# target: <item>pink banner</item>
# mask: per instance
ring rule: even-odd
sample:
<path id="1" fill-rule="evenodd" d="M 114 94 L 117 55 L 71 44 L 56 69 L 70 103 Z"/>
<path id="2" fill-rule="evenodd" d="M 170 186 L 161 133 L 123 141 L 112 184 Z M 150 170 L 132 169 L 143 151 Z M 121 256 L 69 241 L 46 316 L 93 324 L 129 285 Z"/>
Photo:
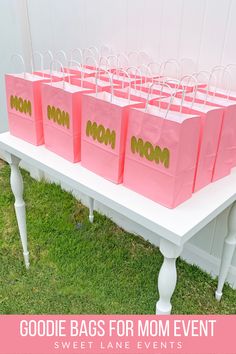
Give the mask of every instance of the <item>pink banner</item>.
<path id="1" fill-rule="evenodd" d="M 33 316 L 11 315 L 1 315 L 0 320 L 0 354 L 17 354 L 88 353 L 98 354 L 105 353 L 150 354 L 154 353 L 175 354 L 236 354 L 235 332 L 236 324 L 236 316 L 129 316 L 117 316 L 72 315 L 68 316 L 62 315 Z"/>

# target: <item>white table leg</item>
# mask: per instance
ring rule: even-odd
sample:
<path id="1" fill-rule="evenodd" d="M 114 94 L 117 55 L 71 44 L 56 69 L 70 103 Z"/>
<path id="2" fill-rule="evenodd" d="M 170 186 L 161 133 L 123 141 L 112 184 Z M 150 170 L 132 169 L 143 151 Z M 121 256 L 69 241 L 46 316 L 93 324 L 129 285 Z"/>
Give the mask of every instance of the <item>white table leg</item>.
<path id="1" fill-rule="evenodd" d="M 158 276 L 158 281 L 159 299 L 156 305 L 156 314 L 161 315 L 167 315 L 171 313 L 172 306 L 171 303 L 171 298 L 174 292 L 176 286 L 177 278 L 176 264 L 176 260 L 179 256 L 182 250 L 182 247 L 176 245 L 166 240 L 161 238 L 160 245 L 160 250 L 164 257 L 164 260 Z"/>
<path id="2" fill-rule="evenodd" d="M 223 293 L 222 292 L 225 281 L 229 271 L 233 256 L 236 246 L 236 202 L 235 202 L 232 207 L 229 214 L 228 223 L 228 234 L 225 239 L 224 244 L 221 260 L 221 262 L 219 274 L 218 285 L 217 289 L 215 293 L 215 296 L 218 301 L 220 301 Z"/>
<path id="3" fill-rule="evenodd" d="M 94 208 L 94 199 L 90 197 L 89 198 L 89 219 L 92 224 L 94 220 L 94 212 L 93 214 Z"/>
<path id="4" fill-rule="evenodd" d="M 11 173 L 10 180 L 11 188 L 15 198 L 15 202 L 14 204 L 17 221 L 23 249 L 23 254 L 26 267 L 27 268 L 29 268 L 29 254 L 27 246 L 27 239 L 26 222 L 26 218 L 25 203 L 23 199 L 23 182 L 20 170 L 19 169 L 19 164 L 20 160 L 19 158 L 12 155 L 11 154 L 9 163 L 11 168 Z"/>

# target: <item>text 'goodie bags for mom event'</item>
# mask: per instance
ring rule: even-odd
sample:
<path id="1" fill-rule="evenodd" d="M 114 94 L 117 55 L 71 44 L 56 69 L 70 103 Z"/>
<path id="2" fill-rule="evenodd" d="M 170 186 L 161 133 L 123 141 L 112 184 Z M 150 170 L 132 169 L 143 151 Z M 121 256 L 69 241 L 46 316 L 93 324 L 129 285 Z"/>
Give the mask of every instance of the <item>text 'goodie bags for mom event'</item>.
<path id="1" fill-rule="evenodd" d="M 186 114 L 171 111 L 168 107 L 164 109 L 147 103 L 146 107 L 142 108 L 138 107 L 130 109 L 127 138 L 124 173 L 124 185 L 133 190 L 169 208 L 173 208 L 187 199 L 191 197 L 192 193 L 197 155 L 200 127 L 200 118 L 199 114 Z"/>

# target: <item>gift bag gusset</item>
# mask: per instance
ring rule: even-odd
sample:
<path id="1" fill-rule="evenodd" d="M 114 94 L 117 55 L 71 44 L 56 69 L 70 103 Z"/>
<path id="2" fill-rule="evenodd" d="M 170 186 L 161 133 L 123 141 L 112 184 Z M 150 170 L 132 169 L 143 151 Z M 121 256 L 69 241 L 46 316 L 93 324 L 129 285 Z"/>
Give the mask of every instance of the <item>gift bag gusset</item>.
<path id="1" fill-rule="evenodd" d="M 221 97 L 208 95 L 198 92 L 197 97 L 195 101 L 199 103 L 207 103 L 207 105 L 211 105 L 216 107 L 220 107 L 224 109 L 224 112 L 222 122 L 221 133 L 220 137 L 217 151 L 217 155 L 214 168 L 212 181 L 215 181 L 226 176 L 230 174 L 232 168 L 236 166 L 236 101 L 227 99 Z"/>
<path id="2" fill-rule="evenodd" d="M 122 98 L 110 93 L 104 91 L 93 94 L 84 94 L 82 98 L 82 117 L 81 150 L 81 164 L 85 167 L 99 175 L 115 183 L 121 183 L 123 179 L 124 157 L 129 109 L 131 106 L 144 105 L 139 103 Z"/>
<path id="3" fill-rule="evenodd" d="M 80 161 L 81 149 L 81 95 L 85 92 L 94 92 L 86 88 L 82 88 L 63 81 L 57 82 L 52 82 L 42 85 L 42 101 L 43 117 L 45 140 L 45 144 L 46 148 L 66 159 L 72 162 L 76 162 Z"/>
<path id="4" fill-rule="evenodd" d="M 127 137 L 124 172 L 124 185 L 129 188 L 169 208 L 173 208 L 191 197 L 193 187 L 199 137 L 200 127 L 200 115 L 188 115 L 163 109 L 149 104 L 147 108 L 134 108 L 130 109 Z"/>
<path id="5" fill-rule="evenodd" d="M 5 79 L 6 95 L 8 116 L 9 130 L 11 134 L 24 140 L 34 145 L 40 145 L 44 143 L 43 124 L 41 97 L 41 84 L 50 80 L 33 74 L 24 72 L 20 74 L 6 74 Z"/>
<path id="6" fill-rule="evenodd" d="M 193 193 L 201 189 L 210 183 L 211 183 L 212 179 L 220 136 L 224 109 L 219 107 L 215 107 L 205 104 L 200 104 L 188 99 L 174 98 L 171 105 L 170 109 L 177 112 L 181 111 L 182 113 L 187 114 L 193 114 L 200 115 L 200 129 L 199 142 L 196 166 L 194 182 L 193 189 Z M 166 108 L 167 103 L 167 99 L 163 99 L 161 102 L 161 107 Z M 150 100 L 150 105 L 152 102 Z"/>

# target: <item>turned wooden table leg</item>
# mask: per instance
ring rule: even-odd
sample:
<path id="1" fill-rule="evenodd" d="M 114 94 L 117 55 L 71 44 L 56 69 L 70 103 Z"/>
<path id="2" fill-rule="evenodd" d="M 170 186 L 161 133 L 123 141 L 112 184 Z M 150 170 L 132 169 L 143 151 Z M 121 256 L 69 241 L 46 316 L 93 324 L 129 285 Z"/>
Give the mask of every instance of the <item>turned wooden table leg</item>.
<path id="1" fill-rule="evenodd" d="M 236 202 L 234 202 L 230 211 L 228 221 L 228 234 L 225 239 L 224 244 L 221 260 L 220 270 L 219 273 L 218 286 L 216 292 L 215 291 L 215 296 L 218 301 L 220 301 L 223 293 L 222 292 L 224 285 L 225 281 L 227 277 L 232 260 L 233 256 L 236 246 Z"/>
<path id="2" fill-rule="evenodd" d="M 94 199 L 90 197 L 89 198 L 89 219 L 92 224 L 94 220 L 94 212 L 93 214 L 94 208 Z"/>
<path id="3" fill-rule="evenodd" d="M 176 245 L 166 240 L 161 239 L 160 244 L 160 250 L 164 257 L 164 260 L 158 276 L 158 281 L 159 299 L 156 305 L 156 314 L 161 315 L 167 315 L 171 313 L 172 306 L 171 303 L 171 298 L 174 292 L 176 286 L 177 278 L 176 264 L 176 260 L 179 256 L 182 250 L 182 247 Z"/>
<path id="4" fill-rule="evenodd" d="M 12 155 L 11 154 L 9 163 L 11 168 L 11 173 L 10 180 L 11 188 L 15 198 L 15 202 L 14 204 L 17 221 L 23 250 L 23 254 L 26 267 L 27 268 L 29 268 L 30 263 L 29 262 L 29 254 L 27 246 L 27 239 L 26 222 L 26 218 L 25 203 L 23 199 L 23 182 L 20 170 L 19 169 L 19 164 L 20 160 L 19 158 Z"/>

